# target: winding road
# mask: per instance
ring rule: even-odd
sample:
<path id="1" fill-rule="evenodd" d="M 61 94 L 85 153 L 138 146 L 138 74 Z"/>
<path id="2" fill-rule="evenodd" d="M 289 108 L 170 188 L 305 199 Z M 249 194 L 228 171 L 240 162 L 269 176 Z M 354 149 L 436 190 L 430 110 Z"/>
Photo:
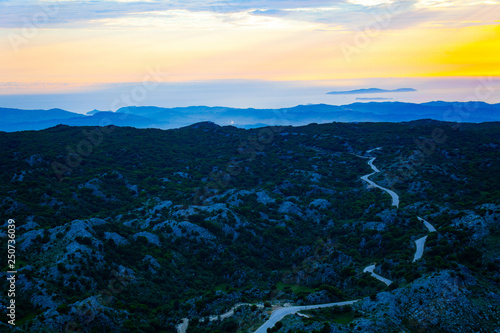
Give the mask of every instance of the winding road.
<path id="1" fill-rule="evenodd" d="M 392 198 L 392 205 L 398 207 L 399 207 L 399 196 L 393 191 L 380 186 L 369 179 L 369 177 L 375 174 L 381 172 L 373 163 L 377 157 L 373 157 L 367 162 L 374 172 L 367 175 L 362 176 L 361 179 L 369 183 L 371 186 L 379 188 L 390 194 Z M 420 259 L 423 255 L 425 243 L 427 236 L 415 240 L 416 246 L 416 252 L 414 256 L 413 262 Z M 388 285 L 392 282 L 372 272 L 374 271 L 375 265 L 372 265 L 365 268 L 364 272 L 369 271 L 372 275 L 372 276 L 385 283 Z M 427 221 L 420 217 L 417 217 L 419 221 L 423 222 L 427 228 L 429 232 L 436 232 L 436 229 Z M 382 149 L 379 147 L 374 149 L 368 150 L 367 153 L 371 153 L 372 151 Z M 359 156 L 365 158 L 367 157 L 361 156 Z"/>
<path id="2" fill-rule="evenodd" d="M 351 305 L 359 301 L 359 299 L 348 301 L 313 305 L 281 307 L 275 309 L 268 320 L 255 331 L 255 333 L 267 333 L 267 329 L 272 327 L 287 315 L 296 314 L 301 311 L 338 306 Z M 369 158 L 368 164 L 374 172 L 359 178 L 367 182 L 370 186 L 378 188 L 388 193 L 392 199 L 392 206 L 399 208 L 399 196 L 393 191 L 383 187 L 370 180 L 369 177 L 381 171 L 373 164 L 377 157 L 370 157 L 355 155 L 361 158 Z M 248 303 L 238 303 L 226 313 L 220 315 L 208 316 L 209 321 L 213 321 L 230 317 L 234 314 L 234 310 L 239 307 L 245 305 L 252 305 Z M 417 249 L 413 261 L 414 262 L 422 257 L 424 251 L 424 247 L 427 236 L 415 240 Z M 375 278 L 389 286 L 393 282 L 373 272 L 377 266 L 373 264 L 364 268 L 363 272 L 369 272 Z M 186 333 L 189 323 L 189 319 L 184 318 L 177 328 L 178 333 Z M 436 229 L 427 221 L 420 217 L 416 217 L 425 225 L 429 232 L 436 232 Z M 381 146 L 367 151 L 367 153 L 382 149 Z M 255 304 L 262 309 L 263 304 Z"/>
<path id="3" fill-rule="evenodd" d="M 364 272 L 370 272 L 373 277 L 384 283 L 388 286 L 392 283 L 392 281 L 377 274 L 373 272 L 376 266 L 377 265 L 373 264 L 371 265 L 366 267 L 363 271 Z"/>
<path id="4" fill-rule="evenodd" d="M 220 315 L 213 315 L 208 317 L 209 322 L 210 321 L 223 320 L 230 317 L 234 315 L 236 309 L 242 306 L 248 305 L 249 306 L 254 305 L 250 303 L 238 303 L 232 307 L 229 311 Z M 182 323 L 177 326 L 177 332 L 180 333 L 186 333 L 189 325 L 189 319 L 187 318 L 183 318 Z M 264 305 L 260 304 L 254 304 L 259 308 L 264 308 Z"/>
<path id="5" fill-rule="evenodd" d="M 377 157 L 373 157 L 368 161 L 368 165 L 371 167 L 374 172 L 367 175 L 362 176 L 361 179 L 369 183 L 369 185 L 380 189 L 386 192 L 391 196 L 392 200 L 392 206 L 400 207 L 399 206 L 399 196 L 393 191 L 389 189 L 383 187 L 370 180 L 369 177 L 375 174 L 380 172 L 379 170 L 373 163 Z"/>
<path id="6" fill-rule="evenodd" d="M 300 311 L 323 308 L 338 306 L 351 305 L 360 300 L 353 300 L 351 301 L 340 302 L 334 303 L 320 304 L 316 305 L 300 306 L 282 307 L 277 309 L 273 311 L 269 319 L 261 326 L 254 333 L 266 333 L 268 328 L 272 328 L 276 323 L 288 315 L 294 314 Z"/>
<path id="7" fill-rule="evenodd" d="M 428 228 L 429 232 L 436 232 L 436 229 L 427 221 L 420 217 L 417 217 L 419 221 L 423 222 L 426 227 Z"/>
<path id="8" fill-rule="evenodd" d="M 425 236 L 415 241 L 416 245 L 416 252 L 414 256 L 414 258 L 412 262 L 414 262 L 418 260 L 422 257 L 424 250 L 425 243 L 427 238 L 427 236 Z M 427 228 L 429 232 L 436 232 L 436 229 L 427 221 L 420 217 L 417 217 L 419 221 L 423 222 L 424 224 Z"/>
<path id="9" fill-rule="evenodd" d="M 374 172 L 367 175 L 362 176 L 361 179 L 369 183 L 371 186 L 379 188 L 390 194 L 392 198 L 392 205 L 398 207 L 399 207 L 399 196 L 393 191 L 380 186 L 369 179 L 369 177 L 375 174 L 381 172 L 373 163 L 377 157 L 373 157 L 367 162 Z M 416 246 L 416 252 L 414 256 L 413 262 L 417 261 L 422 257 L 424 250 L 425 243 L 427 236 L 415 240 Z M 372 265 L 365 268 L 363 272 L 370 272 L 372 276 L 385 283 L 388 285 L 392 282 L 391 281 L 376 274 L 372 272 L 375 268 L 375 265 Z M 427 221 L 420 217 L 417 217 L 419 221 L 423 222 L 427 228 L 429 232 L 436 232 L 436 229 Z M 381 147 L 369 150 L 368 149 L 367 153 L 371 153 L 372 151 L 381 149 Z M 359 156 L 365 158 L 367 157 Z"/>
<path id="10" fill-rule="evenodd" d="M 209 316 L 209 321 L 221 320 L 225 319 L 234 315 L 236 309 L 239 307 L 247 305 L 250 306 L 254 304 L 249 303 L 239 303 L 237 304 L 227 312 L 223 314 L 219 315 L 217 315 Z M 258 308 L 264 308 L 264 305 L 260 304 L 255 304 Z"/>
<path id="11" fill-rule="evenodd" d="M 427 236 L 425 236 L 415 241 L 416 245 L 416 250 L 413 261 L 411 262 L 414 262 L 422 257 L 424 251 L 424 247 Z"/>
<path id="12" fill-rule="evenodd" d="M 353 301 L 305 306 L 296 306 L 279 308 L 273 311 L 270 318 L 260 327 L 254 333 L 266 333 L 268 328 L 272 327 L 279 321 L 286 316 L 292 314 L 305 310 L 312 309 L 336 306 L 348 305 L 359 301 L 358 299 Z M 370 186 L 376 187 L 388 193 L 392 199 L 392 206 L 399 207 L 399 196 L 393 191 L 383 187 L 370 180 L 369 177 L 381 171 L 372 163 L 375 161 L 376 157 L 370 157 L 355 155 L 362 158 L 370 158 L 368 164 L 374 172 L 361 177 L 361 179 L 369 183 Z M 388 285 L 392 284 L 392 281 L 373 272 L 376 266 L 375 263 L 363 269 L 363 272 L 370 272 L 373 277 Z M 416 241 L 417 247 L 417 252 L 416 250 L 414 261 L 420 259 L 423 254 L 425 239 L 428 237 L 426 236 Z M 430 223 L 419 217 L 417 218 L 428 228 L 429 232 L 435 232 L 436 230 Z M 367 153 L 371 153 L 373 151 L 383 149 L 379 147 L 367 151 Z"/>

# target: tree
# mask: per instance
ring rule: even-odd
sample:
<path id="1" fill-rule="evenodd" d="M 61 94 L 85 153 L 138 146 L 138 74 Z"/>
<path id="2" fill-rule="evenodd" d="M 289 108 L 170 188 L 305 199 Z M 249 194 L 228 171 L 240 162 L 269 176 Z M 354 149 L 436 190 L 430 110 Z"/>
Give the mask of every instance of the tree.
<path id="1" fill-rule="evenodd" d="M 66 314 L 68 313 L 70 309 L 67 304 L 64 303 L 62 304 L 57 307 L 57 311 L 62 314 Z"/>
<path id="2" fill-rule="evenodd" d="M 320 333 L 329 333 L 331 332 L 331 328 L 330 324 L 326 323 L 325 323 L 322 328 L 321 327 Z"/>
<path id="3" fill-rule="evenodd" d="M 227 319 L 226 321 L 225 319 L 221 326 L 221 331 L 227 333 L 234 333 L 237 331 L 238 327 L 238 323 L 233 319 Z"/>

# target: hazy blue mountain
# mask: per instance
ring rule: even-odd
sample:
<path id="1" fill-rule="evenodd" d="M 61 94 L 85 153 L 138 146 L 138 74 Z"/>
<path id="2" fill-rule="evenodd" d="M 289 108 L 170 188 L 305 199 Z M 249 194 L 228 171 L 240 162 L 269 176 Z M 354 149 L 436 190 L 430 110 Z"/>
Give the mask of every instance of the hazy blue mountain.
<path id="1" fill-rule="evenodd" d="M 167 120 L 161 122 L 151 119 L 137 115 L 131 114 L 119 114 L 109 111 L 104 112 L 99 112 L 90 117 L 68 119 L 64 124 L 74 126 L 101 126 L 106 125 L 127 126 L 143 128 L 148 128 L 152 127 L 159 128 L 168 124 Z"/>
<path id="2" fill-rule="evenodd" d="M 334 121 L 349 122 L 369 121 L 374 122 L 386 121 L 393 122 L 408 121 L 427 118 L 438 120 L 448 120 L 474 122 L 496 121 L 500 120 L 500 106 L 496 104 L 479 103 L 437 102 L 418 104 L 398 102 L 376 102 L 360 103 L 338 106 L 324 104 L 300 105 L 291 108 L 271 109 L 238 109 L 240 108 L 198 106 L 178 108 L 139 107 L 131 107 L 118 110 L 117 112 L 135 114 L 159 121 L 169 121 L 171 125 L 182 126 L 201 121 L 212 121 L 222 125 L 237 124 L 241 127 L 254 124 L 261 123 L 272 125 L 278 124 L 285 125 L 301 125 L 314 122 L 321 123 Z"/>
<path id="3" fill-rule="evenodd" d="M 348 94 L 359 94 L 378 93 L 388 93 L 409 92 L 413 92 L 418 90 L 411 88 L 402 88 L 391 90 L 376 88 L 365 88 L 363 89 L 359 89 L 347 91 L 336 91 L 328 92 L 327 94 L 335 95 Z"/>
<path id="4" fill-rule="evenodd" d="M 340 106 L 320 104 L 299 105 L 291 108 L 269 109 L 240 108 L 199 106 L 168 108 L 150 106 L 121 108 L 115 112 L 108 111 L 102 112 L 95 110 L 86 116 L 58 109 L 48 110 L 30 110 L 0 109 L 0 131 L 40 130 L 60 124 L 76 126 L 94 126 L 112 124 L 118 126 L 129 126 L 139 128 L 178 128 L 200 122 L 209 121 L 222 125 L 231 125 L 242 128 L 252 128 L 255 124 L 278 125 L 304 125 L 312 123 L 345 122 L 404 122 L 421 119 L 428 119 L 464 122 L 477 122 L 500 121 L 500 104 L 489 104 L 482 102 L 447 102 L 439 101 L 420 104 L 386 101 L 388 102 L 361 102 Z"/>
<path id="5" fill-rule="evenodd" d="M 125 115 L 112 112 L 98 112 L 91 116 L 86 116 L 78 114 L 73 114 L 75 117 L 67 118 L 44 119 L 37 121 L 31 121 L 13 122 L 3 121 L 0 125 L 0 131 L 10 132 L 28 130 L 40 130 L 49 128 L 58 125 L 83 126 L 105 126 L 109 125 L 122 126 L 127 126 L 141 128 L 164 128 L 169 122 L 159 122 L 136 115 L 130 114 Z M 35 111 L 42 112 L 44 110 L 29 110 L 34 113 L 32 117 L 36 119 Z"/>
<path id="6" fill-rule="evenodd" d="M 60 109 L 40 110 L 26 110 L 10 108 L 0 108 L 0 123 L 12 123 L 31 122 L 35 122 L 47 120 L 58 119 L 66 119 L 78 117 L 83 117 L 83 115 L 76 113 L 71 112 Z"/>
<path id="7" fill-rule="evenodd" d="M 246 129 L 253 129 L 265 127 L 269 126 L 269 125 L 261 123 L 257 123 L 259 124 L 253 124 L 243 125 L 235 124 L 234 126 L 239 128 Z"/>
<path id="8" fill-rule="evenodd" d="M 94 110 L 87 112 L 86 115 L 93 115 L 100 112 L 112 112 L 110 111 L 102 111 L 95 109 Z"/>

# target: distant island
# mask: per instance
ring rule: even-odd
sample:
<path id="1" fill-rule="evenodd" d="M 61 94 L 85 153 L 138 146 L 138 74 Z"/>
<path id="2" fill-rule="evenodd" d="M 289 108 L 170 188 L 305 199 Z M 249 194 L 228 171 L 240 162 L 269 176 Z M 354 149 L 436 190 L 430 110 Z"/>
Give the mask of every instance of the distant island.
<path id="1" fill-rule="evenodd" d="M 360 94 L 379 93 L 388 93 L 409 92 L 414 92 L 418 90 L 411 88 L 402 88 L 391 90 L 376 88 L 366 88 L 364 89 L 359 89 L 347 91 L 336 91 L 328 92 L 327 94 L 335 95 L 352 94 Z"/>

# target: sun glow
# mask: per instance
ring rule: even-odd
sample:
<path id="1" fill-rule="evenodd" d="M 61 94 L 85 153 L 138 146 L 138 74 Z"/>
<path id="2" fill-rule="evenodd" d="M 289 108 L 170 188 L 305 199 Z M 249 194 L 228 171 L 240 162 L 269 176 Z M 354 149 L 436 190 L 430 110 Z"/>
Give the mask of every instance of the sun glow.
<path id="1" fill-rule="evenodd" d="M 335 7 L 294 7 L 277 10 L 258 10 L 254 8 L 220 10 L 176 8 L 152 10 L 130 10 L 86 19 L 84 12 L 76 22 L 67 23 L 61 16 L 67 15 L 63 5 L 55 21 L 37 25 L 34 36 L 28 36 L 22 23 L 16 28 L 12 20 L 4 19 L 15 27 L 1 27 L 0 58 L 0 71 L 3 83 L 0 93 L 26 90 L 43 92 L 87 89 L 97 84 L 120 82 L 140 82 L 149 66 L 158 66 L 169 73 L 169 81 L 234 79 L 285 80 L 320 80 L 399 77 L 500 75 L 499 53 L 500 49 L 499 26 L 494 14 L 500 9 L 499 3 L 443 0 L 421 0 L 418 4 L 432 5 L 432 8 L 415 10 L 391 7 L 391 2 L 379 0 L 354 0 L 347 4 L 339 4 Z M 374 12 L 363 13 L 358 6 L 372 6 Z M 23 42 L 15 45 L 12 36 Z M 66 5 L 81 2 L 69 0 Z M 148 9 L 155 9 L 153 1 Z"/>

